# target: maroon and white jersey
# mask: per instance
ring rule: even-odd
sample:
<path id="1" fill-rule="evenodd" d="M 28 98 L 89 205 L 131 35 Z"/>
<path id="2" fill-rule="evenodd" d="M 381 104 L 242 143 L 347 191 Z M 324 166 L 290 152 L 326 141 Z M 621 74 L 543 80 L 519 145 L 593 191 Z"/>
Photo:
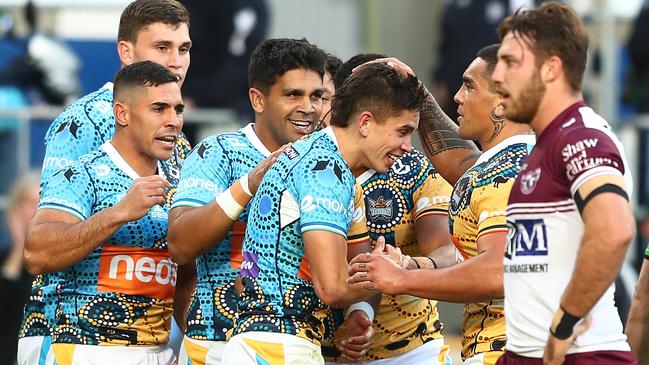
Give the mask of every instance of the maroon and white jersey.
<path id="1" fill-rule="evenodd" d="M 504 261 L 505 277 L 504 281 L 507 334 L 507 350 L 528 357 L 542 357 L 553 315 L 559 307 L 561 297 L 572 275 L 584 230 L 583 220 L 573 198 L 582 184 L 594 177 L 605 174 L 623 176 L 630 196 L 632 183 L 623 148 L 607 122 L 583 102 L 578 102 L 563 111 L 542 133 L 513 185 L 507 210 L 507 219 L 509 228 L 508 243 Z M 629 350 L 618 313 L 613 301 L 614 288 L 612 284 L 590 312 L 594 320 L 589 330 L 578 337 L 568 353 L 576 353 L 600 350 Z"/>

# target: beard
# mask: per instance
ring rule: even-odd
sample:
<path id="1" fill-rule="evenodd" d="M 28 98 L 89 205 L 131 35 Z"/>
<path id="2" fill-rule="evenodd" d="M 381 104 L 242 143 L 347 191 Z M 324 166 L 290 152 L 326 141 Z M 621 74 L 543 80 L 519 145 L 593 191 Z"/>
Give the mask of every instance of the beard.
<path id="1" fill-rule="evenodd" d="M 536 71 L 531 77 L 531 79 L 527 87 L 521 92 L 519 97 L 515 100 L 511 97 L 511 107 L 505 109 L 505 118 L 517 123 L 531 124 L 531 122 L 538 112 L 540 104 L 546 92 L 546 88 L 541 79 L 539 74 Z"/>

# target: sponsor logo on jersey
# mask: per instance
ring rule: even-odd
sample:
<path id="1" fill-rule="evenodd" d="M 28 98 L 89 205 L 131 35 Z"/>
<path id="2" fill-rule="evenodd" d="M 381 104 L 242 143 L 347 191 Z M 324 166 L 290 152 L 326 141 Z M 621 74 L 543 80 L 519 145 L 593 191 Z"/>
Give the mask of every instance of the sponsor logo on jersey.
<path id="1" fill-rule="evenodd" d="M 547 231 L 543 219 L 519 219 L 514 222 L 508 222 L 509 229 L 508 234 L 508 243 L 505 256 L 510 259 L 515 256 L 547 256 L 548 252 Z"/>
<path id="2" fill-rule="evenodd" d="M 130 247 L 114 245 L 104 245 L 100 257 L 97 291 L 103 292 L 124 293 L 130 295 L 144 296 L 162 300 L 173 301 L 177 279 L 177 264 L 171 260 L 167 249 L 151 249 L 136 247 Z"/>
<path id="3" fill-rule="evenodd" d="M 541 174 L 541 168 L 539 167 L 531 171 L 528 171 L 521 175 L 520 180 L 520 189 L 523 194 L 528 195 L 534 191 L 537 184 L 540 178 Z"/>
<path id="4" fill-rule="evenodd" d="M 571 157 L 578 153 L 580 154 L 576 158 L 586 157 L 587 155 L 585 149 L 596 147 L 598 140 L 597 138 L 587 138 L 589 139 L 584 139 L 574 144 L 567 144 L 562 150 L 563 162 L 567 162 Z"/>
<path id="5" fill-rule="evenodd" d="M 64 206 L 65 207 L 73 209 L 79 212 L 83 212 L 83 210 L 80 205 L 74 203 L 67 200 L 54 197 L 45 197 L 41 199 L 40 204 L 41 205 L 51 204 Z"/>
<path id="6" fill-rule="evenodd" d="M 50 157 L 46 158 L 43 164 L 43 168 L 45 169 L 50 168 L 54 168 L 58 170 L 69 166 L 73 161 L 66 158 L 60 157 L 61 158 L 53 157 Z"/>
<path id="7" fill-rule="evenodd" d="M 362 207 L 358 207 L 354 209 L 352 216 L 352 221 L 356 223 L 363 221 L 364 217 L 364 213 Z"/>
<path id="8" fill-rule="evenodd" d="M 290 148 L 285 149 L 284 154 L 291 160 L 295 159 L 296 158 L 300 155 L 299 152 L 292 147 L 288 147 Z"/>
<path id="9" fill-rule="evenodd" d="M 107 102 L 109 101 L 103 100 L 99 100 L 101 101 L 97 101 L 94 105 L 94 108 L 103 114 L 107 114 L 110 112 L 112 118 L 113 107 L 112 103 Z"/>
<path id="10" fill-rule="evenodd" d="M 226 137 L 223 138 L 233 147 L 246 147 L 249 145 L 243 141 L 239 139 L 240 138 L 226 136 Z"/>
<path id="11" fill-rule="evenodd" d="M 331 212 L 340 213 L 344 212 L 346 207 L 338 200 L 320 197 L 315 198 L 310 195 L 306 195 L 302 200 L 300 204 L 300 212 L 308 212 L 312 211 L 317 208 L 322 208 L 326 210 Z"/>
<path id="12" fill-rule="evenodd" d="M 392 219 L 393 213 L 393 199 L 386 199 L 382 196 L 379 196 L 378 199 L 374 200 L 368 197 L 368 201 L 369 205 L 368 209 L 370 218 L 372 220 L 379 220 L 388 221 Z"/>
<path id="13" fill-rule="evenodd" d="M 207 190 L 211 192 L 216 196 L 220 193 L 220 188 L 216 184 L 211 181 L 198 178 L 187 178 L 179 181 L 178 187 L 179 190 L 193 188 L 197 188 Z"/>
<path id="14" fill-rule="evenodd" d="M 239 275 L 243 277 L 257 277 L 260 271 L 258 265 L 258 258 L 257 254 L 253 253 L 254 252 L 243 251 L 243 262 L 241 263 Z"/>

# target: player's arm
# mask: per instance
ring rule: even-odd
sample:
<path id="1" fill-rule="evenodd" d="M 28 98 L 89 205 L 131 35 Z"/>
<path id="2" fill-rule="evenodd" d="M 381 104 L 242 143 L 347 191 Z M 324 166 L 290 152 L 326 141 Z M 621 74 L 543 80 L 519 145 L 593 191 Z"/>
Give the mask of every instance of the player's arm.
<path id="1" fill-rule="evenodd" d="M 60 271 L 77 263 L 86 257 L 123 225 L 143 217 L 155 204 L 162 204 L 166 201 L 163 186 L 170 186 L 167 181 L 157 175 L 140 178 L 135 180 L 125 196 L 120 202 L 97 213 L 85 219 L 63 210 L 48 208 L 38 210 L 29 225 L 26 238 L 24 256 L 26 268 L 33 274 Z"/>
<path id="2" fill-rule="evenodd" d="M 550 326 L 550 334 L 544 350 L 544 361 L 554 364 L 562 362 L 566 353 L 576 338 L 588 328 L 591 317 L 587 315 L 615 279 L 623 262 L 628 246 L 635 233 L 635 221 L 626 192 L 626 186 L 621 176 L 610 174 L 602 174 L 586 180 L 575 193 L 575 201 L 580 210 L 584 225 L 584 234 L 581 241 L 573 273 L 563 294 Z M 579 321 L 586 316 L 585 321 Z"/>
<path id="3" fill-rule="evenodd" d="M 258 187 L 264 174 L 284 149 L 280 149 L 269 156 L 248 174 L 234 183 L 214 200 L 207 204 L 199 207 L 185 206 L 174 206 L 171 210 L 169 216 L 168 243 L 170 254 L 178 264 L 183 265 L 190 262 L 224 239 L 252 198 Z"/>
<path id="4" fill-rule="evenodd" d="M 638 359 L 639 363 L 647 363 L 649 360 L 649 259 L 646 253 L 643 262 L 630 310 L 628 320 L 626 326 L 626 333 L 631 350 L 633 351 Z"/>
<path id="5" fill-rule="evenodd" d="M 327 305 L 340 308 L 369 298 L 377 293 L 363 289 L 363 284 L 348 284 L 347 244 L 345 237 L 332 232 L 320 230 L 303 232 L 305 253 L 309 263 L 314 288 L 319 298 Z"/>
<path id="6" fill-rule="evenodd" d="M 174 301 L 174 318 L 179 328 L 184 332 L 186 328 L 186 322 L 187 314 L 191 300 L 191 296 L 195 289 L 196 278 L 197 276 L 195 262 L 191 262 L 184 265 L 179 265 L 177 272 L 177 280 Z"/>
<path id="7" fill-rule="evenodd" d="M 503 259 L 506 237 L 506 232 L 495 232 L 483 235 L 478 240 L 478 255 L 451 267 L 433 270 L 429 269 L 408 270 L 402 268 L 385 255 L 365 254 L 357 256 L 352 262 L 350 269 L 350 283 L 364 283 L 375 289 L 387 294 L 397 295 L 404 294 L 450 302 L 467 303 L 484 301 L 503 297 Z"/>
<path id="8" fill-rule="evenodd" d="M 450 239 L 448 219 L 448 215 L 428 215 L 415 220 L 415 234 L 419 250 L 420 252 L 425 254 L 421 257 L 412 257 L 408 262 L 408 269 L 423 269 L 430 268 L 435 269 L 448 267 L 456 264 L 456 251 Z"/>

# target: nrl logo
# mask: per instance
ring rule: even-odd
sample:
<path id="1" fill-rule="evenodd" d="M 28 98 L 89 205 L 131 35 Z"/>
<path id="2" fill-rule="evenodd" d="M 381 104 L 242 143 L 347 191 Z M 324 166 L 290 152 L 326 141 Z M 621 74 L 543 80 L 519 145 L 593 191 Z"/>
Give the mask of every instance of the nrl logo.
<path id="1" fill-rule="evenodd" d="M 368 198 L 369 206 L 369 213 L 371 219 L 379 219 L 383 220 L 388 221 L 392 218 L 393 212 L 393 202 L 390 198 L 387 202 L 384 197 L 380 196 L 377 200 L 373 200 L 370 198 Z"/>

